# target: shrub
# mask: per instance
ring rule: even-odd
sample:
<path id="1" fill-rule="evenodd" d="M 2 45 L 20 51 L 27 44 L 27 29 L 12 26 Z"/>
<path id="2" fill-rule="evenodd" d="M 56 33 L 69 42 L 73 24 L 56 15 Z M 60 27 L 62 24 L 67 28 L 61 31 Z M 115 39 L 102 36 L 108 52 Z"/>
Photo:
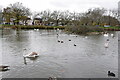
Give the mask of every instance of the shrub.
<path id="1" fill-rule="evenodd" d="M 104 30 L 104 29 L 94 26 L 85 26 L 81 25 L 78 25 L 74 26 L 67 26 L 65 30 L 69 31 L 73 33 L 80 34 L 85 34 L 89 32 L 103 32 Z"/>

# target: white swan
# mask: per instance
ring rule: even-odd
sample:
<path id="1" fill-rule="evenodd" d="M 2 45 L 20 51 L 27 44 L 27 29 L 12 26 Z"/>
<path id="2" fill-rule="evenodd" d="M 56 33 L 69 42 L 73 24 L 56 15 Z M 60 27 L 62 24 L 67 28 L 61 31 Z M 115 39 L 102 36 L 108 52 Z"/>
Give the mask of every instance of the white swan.
<path id="1" fill-rule="evenodd" d="M 36 29 L 36 31 L 39 31 L 39 29 Z"/>
<path id="2" fill-rule="evenodd" d="M 103 35 L 106 37 L 108 37 L 108 33 L 107 33 Z"/>
<path id="3" fill-rule="evenodd" d="M 109 43 L 107 41 L 104 46 L 106 47 L 104 48 L 108 48 Z"/>
<path id="4" fill-rule="evenodd" d="M 35 52 L 32 52 L 29 54 L 23 56 L 29 58 L 34 58 L 39 56 L 39 54 Z"/>
<path id="5" fill-rule="evenodd" d="M 115 34 L 111 34 L 112 38 L 114 35 Z"/>
<path id="6" fill-rule="evenodd" d="M 89 37 L 85 36 L 86 39 Z"/>
<path id="7" fill-rule="evenodd" d="M 59 28 L 57 28 L 57 31 L 59 31 Z"/>

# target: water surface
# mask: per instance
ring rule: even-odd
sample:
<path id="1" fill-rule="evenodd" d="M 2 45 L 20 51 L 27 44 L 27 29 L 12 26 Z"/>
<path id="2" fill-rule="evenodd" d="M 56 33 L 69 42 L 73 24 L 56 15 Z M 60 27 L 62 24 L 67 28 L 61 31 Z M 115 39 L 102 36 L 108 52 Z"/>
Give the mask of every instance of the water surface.
<path id="1" fill-rule="evenodd" d="M 0 64 L 8 65 L 10 66 L 10 70 L 2 73 L 2 77 L 7 78 L 47 78 L 51 76 L 62 78 L 108 78 L 107 73 L 109 70 L 113 72 L 117 75 L 118 75 L 118 36 L 117 32 L 110 32 L 108 38 L 103 35 L 91 35 L 87 36 L 81 35 L 67 34 L 63 31 L 62 30 L 58 31 L 54 30 L 22 30 L 18 31 L 9 29 L 5 29 L 2 31 L 0 31 L 1 34 L 4 34 L 0 36 L 0 44 L 1 42 L 0 50 L 2 59 L 2 63 Z M 24 60 L 23 55 L 25 55 L 33 51 L 38 53 L 41 55 L 35 60 L 26 59 L 27 64 L 24 64 Z M 109 37 L 109 47 L 105 49 L 104 45 L 106 41 Z M 58 40 L 63 40 L 64 43 L 59 43 Z M 116 36 L 114 38 L 110 35 L 113 34 Z M 56 35 L 59 34 L 59 36 Z M 76 44 L 76 46 L 73 45 Z M 68 40 L 70 39 L 71 41 Z"/>

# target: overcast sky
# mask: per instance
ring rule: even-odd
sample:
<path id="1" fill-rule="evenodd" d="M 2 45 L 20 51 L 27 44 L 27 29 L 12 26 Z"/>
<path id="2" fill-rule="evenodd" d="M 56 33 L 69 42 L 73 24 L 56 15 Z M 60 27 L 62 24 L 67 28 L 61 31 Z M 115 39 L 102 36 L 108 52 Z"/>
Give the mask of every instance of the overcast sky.
<path id="1" fill-rule="evenodd" d="M 48 9 L 53 10 L 66 10 L 79 12 L 83 12 L 90 8 L 99 7 L 103 7 L 107 9 L 113 9 L 118 7 L 118 4 L 119 0 L 2 0 L 0 3 L 0 9 L 1 7 L 3 8 L 9 5 L 10 4 L 12 4 L 16 2 L 20 2 L 24 4 L 23 5 L 29 8 L 30 8 L 30 9 L 32 12 L 37 11 L 37 12 Z"/>

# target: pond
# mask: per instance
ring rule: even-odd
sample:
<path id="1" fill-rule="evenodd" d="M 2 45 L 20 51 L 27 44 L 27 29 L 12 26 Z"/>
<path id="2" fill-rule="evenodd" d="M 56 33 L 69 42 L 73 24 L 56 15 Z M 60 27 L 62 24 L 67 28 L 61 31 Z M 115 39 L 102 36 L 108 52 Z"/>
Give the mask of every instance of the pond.
<path id="1" fill-rule="evenodd" d="M 65 30 L 20 30 L 18 31 L 10 29 L 3 29 L 5 30 L 0 30 L 1 35 L 0 36 L 0 44 L 1 42 L 0 50 L 2 59 L 0 60 L 1 64 L 10 66 L 10 70 L 8 71 L 2 72 L 2 77 L 5 78 L 47 78 L 51 76 L 52 77 L 65 78 L 108 78 L 107 71 L 111 71 L 115 73 L 117 79 L 118 75 L 118 33 L 116 32 L 109 32 L 108 36 L 100 35 L 82 35 L 68 34 L 63 31 Z M 23 56 L 31 52 L 35 52 L 39 53 L 39 57 L 36 57 L 38 58 L 31 60 L 33 59 L 26 58 L 26 62 L 23 57 Z M 109 43 L 108 48 L 105 48 L 105 44 L 107 39 L 109 39 Z M 59 42 L 58 41 L 58 40 L 63 41 L 63 43 Z M 113 35 L 115 36 L 113 38 L 112 34 Z"/>

